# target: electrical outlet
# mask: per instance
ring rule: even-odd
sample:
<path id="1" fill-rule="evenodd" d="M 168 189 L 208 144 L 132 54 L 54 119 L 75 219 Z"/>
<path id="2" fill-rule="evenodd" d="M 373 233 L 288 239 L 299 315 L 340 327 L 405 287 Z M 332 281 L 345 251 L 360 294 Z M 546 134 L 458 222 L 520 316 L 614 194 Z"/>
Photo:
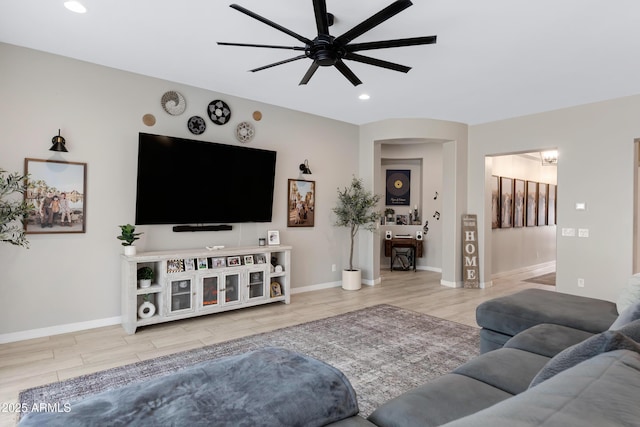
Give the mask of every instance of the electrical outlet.
<path id="1" fill-rule="evenodd" d="M 578 228 L 578 237 L 586 238 L 589 237 L 589 229 Z"/>
<path id="2" fill-rule="evenodd" d="M 578 278 L 577 280 L 578 284 L 578 288 L 579 287 L 583 288 L 585 286 L 585 282 L 583 278 Z"/>
<path id="3" fill-rule="evenodd" d="M 335 272 L 336 270 L 336 264 L 332 264 L 332 272 Z"/>
<path id="4" fill-rule="evenodd" d="M 575 235 L 575 228 L 562 228 L 561 231 L 561 235 L 565 237 L 574 237 Z"/>

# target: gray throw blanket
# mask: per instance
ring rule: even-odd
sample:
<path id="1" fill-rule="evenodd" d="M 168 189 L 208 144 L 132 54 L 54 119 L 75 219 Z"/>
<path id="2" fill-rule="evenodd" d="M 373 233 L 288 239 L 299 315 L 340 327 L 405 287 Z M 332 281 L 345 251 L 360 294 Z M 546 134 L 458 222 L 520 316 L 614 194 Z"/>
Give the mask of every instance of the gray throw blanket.
<path id="1" fill-rule="evenodd" d="M 122 426 L 320 426 L 358 414 L 358 408 L 355 392 L 346 377 L 337 369 L 321 361 L 281 348 L 265 348 L 240 355 L 211 360 L 169 375 L 101 393 L 69 405 L 69 412 L 45 413 L 29 413 L 22 418 L 19 426 Z"/>

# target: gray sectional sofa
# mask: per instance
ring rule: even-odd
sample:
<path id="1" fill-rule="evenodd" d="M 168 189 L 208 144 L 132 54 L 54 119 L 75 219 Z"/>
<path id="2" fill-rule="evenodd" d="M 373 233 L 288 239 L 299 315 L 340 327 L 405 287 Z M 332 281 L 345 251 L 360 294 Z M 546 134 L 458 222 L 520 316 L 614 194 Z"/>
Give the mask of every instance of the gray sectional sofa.
<path id="1" fill-rule="evenodd" d="M 351 418 L 332 425 L 341 427 L 364 425 L 384 427 L 437 426 L 455 427 L 604 426 L 640 426 L 640 319 L 640 303 L 635 303 L 618 316 L 615 303 L 542 290 L 526 290 L 515 294 L 485 302 L 477 308 L 477 322 L 481 327 L 481 355 L 445 375 L 385 403 L 365 420 Z"/>
<path id="2" fill-rule="evenodd" d="M 515 294 L 485 302 L 477 308 L 477 320 L 482 329 L 481 355 L 445 375 L 407 392 L 383 404 L 366 419 L 358 416 L 356 397 L 348 381 L 340 372 L 325 364 L 282 349 L 267 349 L 231 358 L 214 360 L 167 377 L 109 392 L 80 402 L 70 414 L 28 414 L 19 425 L 89 425 L 99 413 L 101 425 L 183 425 L 186 420 L 191 425 L 286 425 L 348 427 L 417 427 L 444 426 L 448 427 L 617 426 L 640 426 L 640 302 L 633 303 L 619 315 L 614 303 L 541 290 L 526 290 Z M 238 372 L 235 377 L 220 381 L 226 372 Z M 282 390 L 285 383 L 286 396 L 274 395 L 271 390 Z M 161 408 L 150 408 L 149 403 L 162 402 Z M 283 369 L 262 369 L 264 363 Z M 288 404 L 272 405 L 274 399 Z"/>

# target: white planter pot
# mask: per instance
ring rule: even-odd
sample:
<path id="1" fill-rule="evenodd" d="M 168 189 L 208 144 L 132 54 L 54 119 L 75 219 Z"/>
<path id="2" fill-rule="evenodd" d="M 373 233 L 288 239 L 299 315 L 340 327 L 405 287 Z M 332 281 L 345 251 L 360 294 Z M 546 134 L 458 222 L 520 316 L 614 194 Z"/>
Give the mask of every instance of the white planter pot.
<path id="1" fill-rule="evenodd" d="M 142 288 L 149 288 L 151 285 L 151 279 L 142 279 L 140 280 L 139 281 L 139 287 Z"/>
<path id="2" fill-rule="evenodd" d="M 342 288 L 346 290 L 359 290 L 361 287 L 361 270 L 351 270 L 353 271 L 346 270 L 342 270 Z"/>
<path id="3" fill-rule="evenodd" d="M 144 301 L 140 306 L 138 310 L 138 316 L 143 319 L 151 317 L 155 314 L 156 310 L 156 308 L 154 304 L 148 301 Z"/>
<path id="4" fill-rule="evenodd" d="M 131 256 L 136 255 L 136 247 L 132 245 L 128 246 L 124 246 L 124 254 L 127 256 Z"/>

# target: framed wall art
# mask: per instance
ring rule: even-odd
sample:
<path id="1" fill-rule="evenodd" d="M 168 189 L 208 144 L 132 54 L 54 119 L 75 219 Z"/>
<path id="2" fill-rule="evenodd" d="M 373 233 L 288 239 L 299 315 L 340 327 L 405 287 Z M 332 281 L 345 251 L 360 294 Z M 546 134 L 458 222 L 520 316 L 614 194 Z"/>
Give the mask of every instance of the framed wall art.
<path id="1" fill-rule="evenodd" d="M 24 197 L 27 202 L 35 206 L 35 211 L 25 222 L 25 233 L 30 234 L 57 233 L 85 233 L 86 227 L 86 163 L 82 163 L 51 160 L 44 160 L 25 158 L 25 172 L 28 176 L 28 187 Z"/>
<path id="2" fill-rule="evenodd" d="M 288 210 L 287 227 L 314 227 L 315 199 L 315 181 L 298 180 L 294 179 L 288 179 Z"/>
<path id="3" fill-rule="evenodd" d="M 520 179 L 515 179 L 514 184 L 514 218 L 513 225 L 515 228 L 524 227 L 525 223 L 525 206 L 526 190 L 525 181 Z"/>
<path id="4" fill-rule="evenodd" d="M 556 185 L 549 184 L 549 190 L 547 204 L 547 211 L 548 225 L 556 225 L 556 207 L 557 189 Z"/>
<path id="5" fill-rule="evenodd" d="M 513 178 L 500 177 L 500 182 L 500 228 L 511 228 L 513 225 Z"/>
<path id="6" fill-rule="evenodd" d="M 527 181 L 526 217 L 526 226 L 528 227 L 537 225 L 537 201 L 538 183 L 531 181 Z"/>
<path id="7" fill-rule="evenodd" d="M 411 170 L 386 170 L 386 193 L 385 204 L 388 206 L 398 205 L 403 206 L 410 206 L 410 192 Z"/>
<path id="8" fill-rule="evenodd" d="M 491 192 L 492 200 L 491 204 L 492 208 L 492 229 L 499 228 L 500 222 L 500 217 L 499 213 L 500 211 L 499 206 L 500 184 L 498 176 L 493 175 L 491 178 Z"/>
<path id="9" fill-rule="evenodd" d="M 537 220 L 537 225 L 542 226 L 547 225 L 547 206 L 548 188 L 548 184 L 540 183 L 538 185 L 538 200 L 537 205 L 538 209 Z"/>

